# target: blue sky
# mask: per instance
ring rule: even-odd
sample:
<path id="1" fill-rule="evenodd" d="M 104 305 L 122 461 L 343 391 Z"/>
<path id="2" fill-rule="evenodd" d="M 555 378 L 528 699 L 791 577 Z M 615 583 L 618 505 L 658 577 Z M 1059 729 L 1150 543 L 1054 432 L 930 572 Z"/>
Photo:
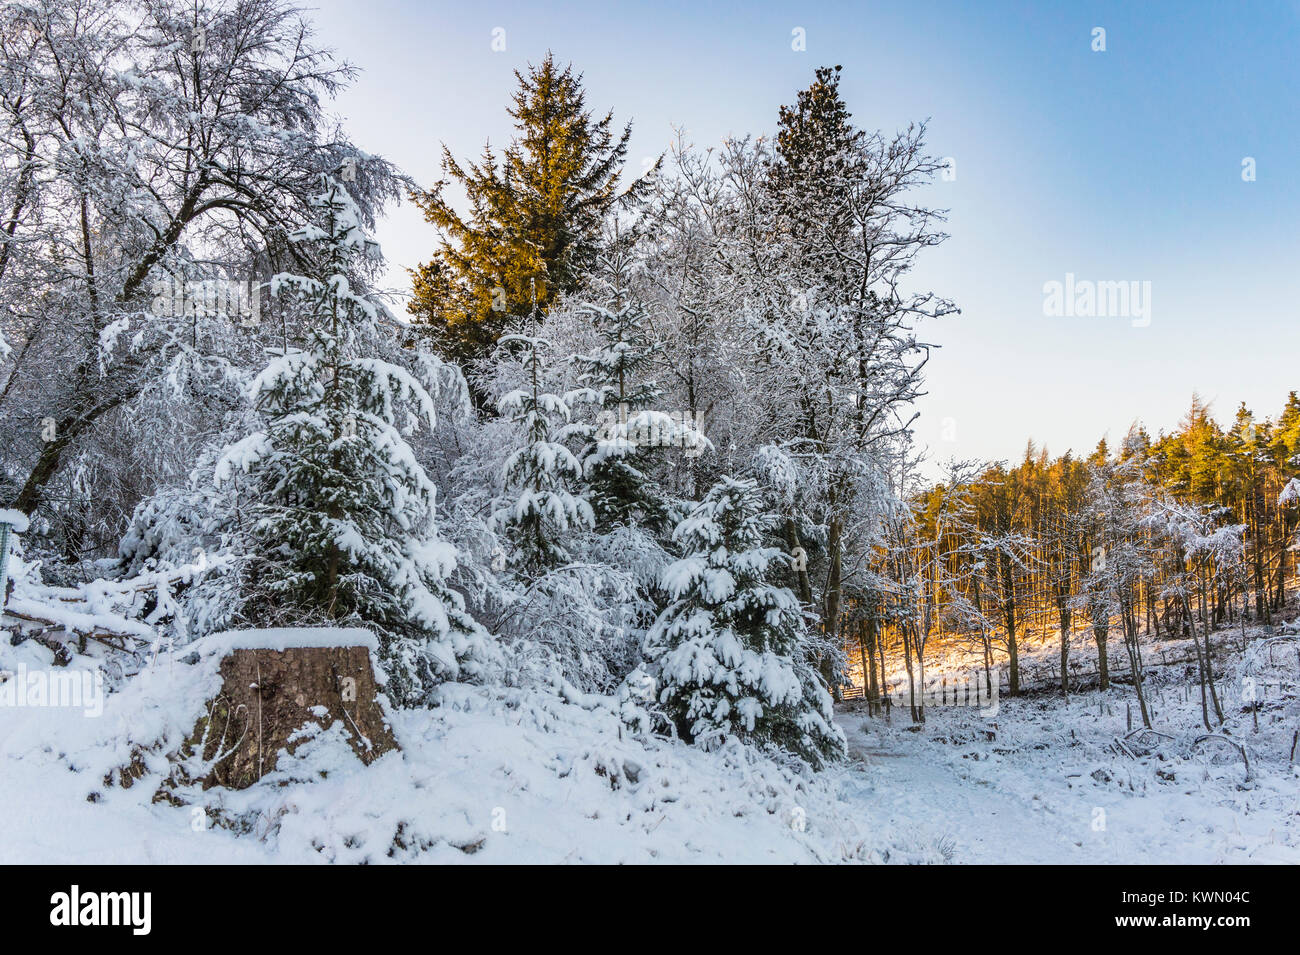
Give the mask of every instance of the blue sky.
<path id="1" fill-rule="evenodd" d="M 584 72 L 590 106 L 633 121 L 632 165 L 661 152 L 677 125 L 701 146 L 730 134 L 765 133 L 819 65 L 843 64 L 842 92 L 860 127 L 888 130 L 928 117 L 931 152 L 955 160 L 956 178 L 928 188 L 923 201 L 949 209 L 949 241 L 923 259 L 914 275 L 916 286 L 951 297 L 964 313 L 920 330 L 939 347 L 931 361 L 917 434 L 937 458 L 1018 458 L 1030 437 L 1055 452 L 1089 450 L 1104 433 L 1116 441 L 1136 417 L 1154 431 L 1175 425 L 1196 389 L 1225 421 L 1242 399 L 1259 414 L 1274 415 L 1300 379 L 1294 372 L 1300 349 L 1300 1 L 1232 3 L 867 2 L 849 3 L 435 3 L 327 0 L 314 10 L 320 38 L 364 72 L 335 107 L 360 146 L 391 158 L 422 184 L 437 179 L 441 142 L 462 158 L 508 140 L 512 70 L 551 51 Z M 1129 318 L 1045 316 L 1043 285 L 1069 273 L 1078 280 L 1151 282 L 1151 324 L 1137 328 Z M 393 266 L 409 266 L 429 256 L 435 236 L 409 203 L 393 211 L 377 234 Z M 506 51 L 492 52 L 492 30 L 504 28 Z M 1092 50 L 1094 27 L 1105 29 L 1105 52 Z M 1245 157 L 1255 159 L 1256 180 L 1242 181 Z M 792 50 L 793 29 L 803 28 L 807 50 Z M 394 267 L 391 284 L 405 289 L 405 274 Z"/>

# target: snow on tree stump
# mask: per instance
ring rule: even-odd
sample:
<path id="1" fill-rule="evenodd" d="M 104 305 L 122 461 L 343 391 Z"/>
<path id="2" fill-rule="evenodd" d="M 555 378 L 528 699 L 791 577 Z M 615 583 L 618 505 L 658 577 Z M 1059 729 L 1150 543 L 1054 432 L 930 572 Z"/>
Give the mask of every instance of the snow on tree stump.
<path id="1" fill-rule="evenodd" d="M 281 749 L 292 754 L 301 740 L 298 731 L 313 723 L 322 728 L 340 723 L 360 761 L 367 764 L 398 746 L 383 708 L 371 654 L 378 650 L 374 635 L 365 629 L 316 629 L 249 630 L 217 634 L 205 641 L 206 654 L 220 653 L 220 691 L 209 701 L 190 742 L 207 773 L 201 780 L 203 787 L 246 788 L 274 770 Z"/>

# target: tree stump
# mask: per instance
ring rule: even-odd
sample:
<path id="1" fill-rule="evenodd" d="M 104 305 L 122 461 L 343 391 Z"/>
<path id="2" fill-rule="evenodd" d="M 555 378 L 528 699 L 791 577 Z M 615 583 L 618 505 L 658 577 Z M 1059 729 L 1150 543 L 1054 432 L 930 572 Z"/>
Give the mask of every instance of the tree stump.
<path id="1" fill-rule="evenodd" d="M 290 738 L 311 722 L 324 729 L 339 722 L 357 756 L 366 764 L 398 746 L 382 708 L 370 654 L 376 643 L 367 631 L 322 629 L 318 631 L 243 631 L 210 639 L 233 638 L 220 663 L 221 690 L 209 704 L 191 739 L 193 749 L 208 769 L 201 785 L 243 789 L 274 770 L 281 749 L 292 754 L 301 740 Z"/>

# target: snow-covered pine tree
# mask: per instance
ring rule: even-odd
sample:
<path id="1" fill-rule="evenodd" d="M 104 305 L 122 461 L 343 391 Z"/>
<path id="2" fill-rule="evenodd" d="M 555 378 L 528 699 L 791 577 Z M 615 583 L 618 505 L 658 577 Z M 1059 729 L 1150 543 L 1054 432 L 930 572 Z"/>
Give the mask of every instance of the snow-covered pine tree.
<path id="1" fill-rule="evenodd" d="M 596 349 L 576 357 L 583 398 L 594 404 L 599 413 L 597 423 L 574 428 L 587 442 L 580 456 L 597 522 L 602 531 L 615 526 L 643 525 L 655 530 L 667 523 L 667 504 L 645 472 L 656 449 L 670 446 L 703 450 L 707 442 L 691 423 L 655 407 L 662 392 L 650 375 L 662 350 L 648 332 L 644 307 L 631 287 L 632 248 L 624 238 L 615 237 L 602 257 L 601 268 L 590 284 L 593 295 L 584 299 L 580 308 L 590 316 L 601 343 Z"/>
<path id="2" fill-rule="evenodd" d="M 277 274 L 271 292 L 292 296 L 309 316 L 305 346 L 277 355 L 252 383 L 253 400 L 266 421 L 263 429 L 226 448 L 215 469 L 219 484 L 238 469 L 251 473 L 253 487 L 251 592 L 245 595 L 244 616 L 260 624 L 346 623 L 367 626 L 377 633 L 390 681 L 387 691 L 396 703 L 420 702 L 437 681 L 476 678 L 495 653 L 487 635 L 464 610 L 462 598 L 444 583 L 457 560 L 454 548 L 439 537 L 435 525 L 436 490 L 398 427 L 435 426 L 434 402 L 424 385 L 404 368 L 376 356 L 381 350 L 381 306 L 352 286 L 358 275 L 357 258 L 374 250 L 361 229 L 359 213 L 345 187 L 329 176 L 313 204 L 320 220 L 290 235 L 314 263 L 310 275 Z"/>
<path id="3" fill-rule="evenodd" d="M 842 755 L 846 741 L 832 721 L 832 702 L 826 686 L 806 660 L 807 630 L 799 603 L 790 589 L 767 582 L 788 557 L 778 549 L 762 546 L 766 518 L 756 482 L 724 477 L 676 528 L 673 536 L 687 555 L 666 569 L 663 582 L 672 599 L 646 636 L 645 651 L 649 675 L 656 680 L 661 711 L 683 737 L 709 748 L 731 735 L 794 753 L 817 768 Z"/>
<path id="4" fill-rule="evenodd" d="M 574 532 L 593 527 L 595 520 L 591 506 L 580 491 L 572 490 L 582 479 L 580 462 L 562 442 L 558 431 L 569 424 L 570 410 L 565 399 L 546 390 L 544 352 L 548 343 L 540 338 L 514 334 L 499 339 L 500 349 L 515 352 L 525 375 L 524 385 L 505 394 L 498 401 L 498 412 L 518 424 L 524 444 L 507 458 L 503 474 L 507 497 L 494 513 L 494 522 L 515 546 L 507 561 L 526 574 L 544 573 L 570 560 L 565 538 Z"/>

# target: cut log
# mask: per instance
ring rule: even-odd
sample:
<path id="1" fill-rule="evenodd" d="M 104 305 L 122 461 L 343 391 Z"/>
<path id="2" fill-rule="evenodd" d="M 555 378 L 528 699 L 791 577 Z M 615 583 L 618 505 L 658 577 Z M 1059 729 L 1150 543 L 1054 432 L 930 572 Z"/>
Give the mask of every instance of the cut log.
<path id="1" fill-rule="evenodd" d="M 246 788 L 274 770 L 281 750 L 293 753 L 302 740 L 298 731 L 312 723 L 324 729 L 338 722 L 359 758 L 366 764 L 398 746 L 381 703 L 370 654 L 375 638 L 365 631 L 320 630 L 315 638 L 310 631 L 246 631 L 228 636 L 236 638 L 220 662 L 221 691 L 208 704 L 186 748 L 199 757 L 206 774 L 200 781 L 203 787 Z M 343 646 L 338 636 L 357 634 L 365 638 Z M 285 642 L 299 644 L 317 642 L 327 644 L 286 646 Z"/>

